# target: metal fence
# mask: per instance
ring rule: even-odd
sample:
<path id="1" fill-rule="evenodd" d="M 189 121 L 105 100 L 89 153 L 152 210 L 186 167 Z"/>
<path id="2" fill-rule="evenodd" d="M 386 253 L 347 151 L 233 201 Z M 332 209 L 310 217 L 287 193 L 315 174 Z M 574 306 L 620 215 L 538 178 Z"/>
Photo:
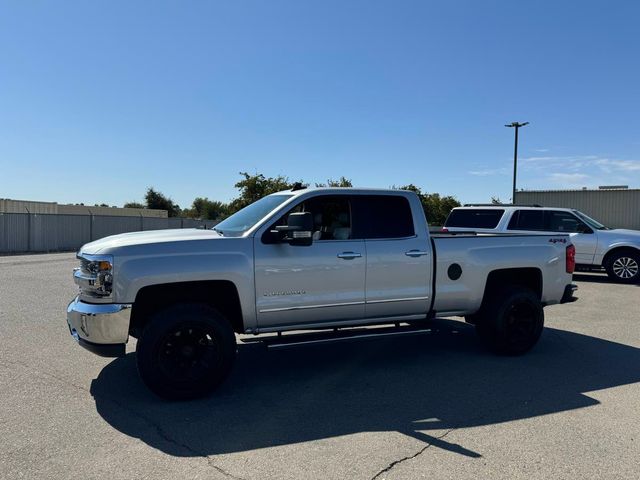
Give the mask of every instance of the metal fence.
<path id="1" fill-rule="evenodd" d="M 210 228 L 218 222 L 212 221 L 207 221 L 185 218 L 159 218 L 92 215 L 37 214 L 17 213 L 0 213 L 0 254 L 15 253 L 68 251 L 78 250 L 83 244 L 111 235 L 128 232 L 169 229 L 176 228 Z"/>

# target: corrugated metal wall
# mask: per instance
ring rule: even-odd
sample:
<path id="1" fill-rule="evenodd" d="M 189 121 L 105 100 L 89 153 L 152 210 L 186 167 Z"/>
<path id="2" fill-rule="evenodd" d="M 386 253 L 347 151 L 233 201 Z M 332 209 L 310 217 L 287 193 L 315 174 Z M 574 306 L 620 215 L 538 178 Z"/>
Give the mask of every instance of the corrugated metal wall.
<path id="1" fill-rule="evenodd" d="M 6 214 L 0 214 L 0 225 L 2 229 L 0 233 L 0 252 L 30 251 L 30 238 L 29 215 L 23 214 Z"/>
<path id="2" fill-rule="evenodd" d="M 64 251 L 78 250 L 85 243 L 114 234 L 136 231 L 149 230 L 160 230 L 172 228 L 212 228 L 217 222 L 211 221 L 203 221 L 194 219 L 106 216 L 11 213 L 0 213 L 0 254 L 7 253 Z"/>
<path id="3" fill-rule="evenodd" d="M 553 191 L 524 191 L 516 192 L 516 204 L 539 204 L 543 206 L 553 207 L 574 208 L 583 212 L 609 227 L 616 228 L 624 228 L 640 230 L 640 189 L 631 189 L 621 190 L 575 190 Z"/>
<path id="4" fill-rule="evenodd" d="M 112 235 L 116 233 L 123 233 L 143 230 L 143 217 L 137 217 L 103 216 L 99 217 L 93 216 L 92 235 L 93 238 L 97 239 Z"/>
<path id="5" fill-rule="evenodd" d="M 169 213 L 165 210 L 153 209 L 123 208 L 109 207 L 89 206 L 77 205 L 59 204 L 57 213 L 63 214 L 78 215 L 111 216 L 132 216 L 137 217 L 141 216 L 159 218 L 167 218 Z"/>
<path id="6" fill-rule="evenodd" d="M 25 201 L 0 198 L 0 212 L 9 213 L 41 213 L 54 214 L 58 213 L 58 204 L 54 202 Z"/>

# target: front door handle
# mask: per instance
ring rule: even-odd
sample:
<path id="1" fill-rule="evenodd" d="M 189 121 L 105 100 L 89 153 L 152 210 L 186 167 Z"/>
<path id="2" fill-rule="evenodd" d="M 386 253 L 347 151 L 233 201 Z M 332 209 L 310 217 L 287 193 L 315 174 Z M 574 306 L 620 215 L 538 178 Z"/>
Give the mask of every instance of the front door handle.
<path id="1" fill-rule="evenodd" d="M 337 255 L 338 258 L 345 259 L 349 259 L 360 258 L 362 255 L 360 253 L 354 252 L 342 252 Z"/>
<path id="2" fill-rule="evenodd" d="M 406 252 L 405 253 L 406 256 L 413 257 L 417 257 L 424 256 L 429 254 L 429 252 L 425 251 L 418 250 L 414 249 L 415 250 L 410 250 Z"/>

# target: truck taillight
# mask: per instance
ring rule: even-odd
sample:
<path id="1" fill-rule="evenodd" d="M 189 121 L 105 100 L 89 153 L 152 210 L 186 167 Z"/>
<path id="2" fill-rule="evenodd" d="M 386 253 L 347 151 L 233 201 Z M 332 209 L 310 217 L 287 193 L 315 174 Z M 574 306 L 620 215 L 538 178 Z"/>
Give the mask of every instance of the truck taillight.
<path id="1" fill-rule="evenodd" d="M 570 245 L 566 247 L 566 272 L 569 273 L 574 273 L 575 269 L 576 262 L 575 257 L 575 247 L 574 245 Z"/>

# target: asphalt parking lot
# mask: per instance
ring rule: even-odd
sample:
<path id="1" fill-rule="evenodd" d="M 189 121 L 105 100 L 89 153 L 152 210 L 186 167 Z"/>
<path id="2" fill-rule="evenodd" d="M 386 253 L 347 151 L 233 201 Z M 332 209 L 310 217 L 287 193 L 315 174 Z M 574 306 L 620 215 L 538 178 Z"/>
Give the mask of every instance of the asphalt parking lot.
<path id="1" fill-rule="evenodd" d="M 640 474 L 640 286 L 614 285 L 601 275 L 577 275 L 579 302 L 546 308 L 546 329 L 538 346 L 526 356 L 514 358 L 495 357 L 480 346 L 472 327 L 447 319 L 436 320 L 430 334 L 346 344 L 309 346 L 268 352 L 260 345 L 240 345 L 238 362 L 230 380 L 210 399 L 173 404 L 154 397 L 138 380 L 133 352 L 121 359 L 102 359 L 78 347 L 70 337 L 65 320 L 66 305 L 75 293 L 70 271 L 76 264 L 73 254 L 0 257 L 0 479 L 75 478 L 339 479 L 490 478 L 638 478 Z"/>

